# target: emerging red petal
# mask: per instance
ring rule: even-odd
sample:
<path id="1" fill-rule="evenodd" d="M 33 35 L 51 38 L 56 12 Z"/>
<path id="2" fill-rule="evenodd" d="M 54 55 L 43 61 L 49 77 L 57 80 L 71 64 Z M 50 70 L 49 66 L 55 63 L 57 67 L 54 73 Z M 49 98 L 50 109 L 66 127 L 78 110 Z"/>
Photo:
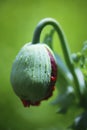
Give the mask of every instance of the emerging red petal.
<path id="1" fill-rule="evenodd" d="M 50 83 L 49 87 L 48 94 L 44 99 L 47 99 L 53 95 L 53 90 L 56 88 L 54 87 L 57 77 L 57 66 L 54 58 L 50 51 L 46 48 L 48 52 L 50 58 L 51 66 L 51 74 Z"/>
<path id="2" fill-rule="evenodd" d="M 25 100 L 21 99 L 22 103 L 23 103 L 24 107 L 29 107 L 30 105 L 30 101 Z"/>
<path id="3" fill-rule="evenodd" d="M 23 103 L 24 107 L 29 107 L 30 105 L 35 106 L 39 106 L 40 105 L 40 101 L 38 101 L 34 102 L 34 103 L 28 100 L 21 99 L 22 103 Z"/>
<path id="4" fill-rule="evenodd" d="M 34 103 L 31 102 L 31 105 L 35 106 L 39 106 L 40 105 L 40 101 L 37 101 Z"/>

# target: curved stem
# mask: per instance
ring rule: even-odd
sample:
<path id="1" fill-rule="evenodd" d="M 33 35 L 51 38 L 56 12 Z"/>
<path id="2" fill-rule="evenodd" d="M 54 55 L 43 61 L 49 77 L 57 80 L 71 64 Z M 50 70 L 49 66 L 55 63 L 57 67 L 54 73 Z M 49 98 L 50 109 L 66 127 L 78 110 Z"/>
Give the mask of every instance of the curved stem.
<path id="1" fill-rule="evenodd" d="M 73 62 L 71 58 L 70 53 L 67 42 L 66 38 L 62 29 L 57 21 L 51 18 L 46 18 L 42 20 L 41 20 L 37 26 L 35 30 L 32 42 L 32 44 L 35 44 L 39 43 L 40 37 L 41 32 L 43 28 L 47 25 L 52 25 L 54 28 L 56 30 L 61 42 L 61 45 L 63 52 L 66 63 L 69 69 L 73 76 L 76 87 L 75 86 L 76 93 L 79 97 L 81 93 L 80 94 L 79 85 L 78 77 L 76 75 L 75 70 L 73 64 Z"/>
<path id="2" fill-rule="evenodd" d="M 52 25 L 54 27 L 58 34 L 60 39 L 62 48 L 66 62 L 70 69 L 72 64 L 72 58 L 71 60 L 69 49 L 66 43 L 67 43 L 65 36 L 60 26 L 56 21 L 57 20 L 55 20 L 51 18 L 46 18 L 42 20 L 41 20 L 37 26 L 35 31 L 34 34 L 32 44 L 34 44 L 39 43 L 40 37 L 41 32 L 43 28 L 47 25 Z"/>

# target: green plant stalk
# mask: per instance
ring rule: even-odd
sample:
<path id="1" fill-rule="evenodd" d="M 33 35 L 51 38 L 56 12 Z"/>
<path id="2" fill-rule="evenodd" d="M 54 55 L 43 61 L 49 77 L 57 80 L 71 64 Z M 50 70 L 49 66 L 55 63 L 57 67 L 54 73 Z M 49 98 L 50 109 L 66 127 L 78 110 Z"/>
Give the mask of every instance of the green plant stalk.
<path id="1" fill-rule="evenodd" d="M 73 62 L 71 58 L 70 51 L 69 49 L 67 40 L 63 31 L 61 27 L 57 21 L 51 18 L 46 18 L 42 20 L 41 20 L 37 26 L 35 30 L 32 42 L 32 44 L 36 44 L 40 42 L 40 35 L 43 28 L 47 25 L 52 25 L 56 31 L 59 37 L 60 41 L 64 56 L 66 63 L 71 73 L 72 73 L 75 85 L 75 89 L 74 87 L 75 91 L 75 94 L 79 97 L 77 98 L 81 98 L 82 93 L 80 91 L 80 86 L 77 75 L 76 74 Z"/>

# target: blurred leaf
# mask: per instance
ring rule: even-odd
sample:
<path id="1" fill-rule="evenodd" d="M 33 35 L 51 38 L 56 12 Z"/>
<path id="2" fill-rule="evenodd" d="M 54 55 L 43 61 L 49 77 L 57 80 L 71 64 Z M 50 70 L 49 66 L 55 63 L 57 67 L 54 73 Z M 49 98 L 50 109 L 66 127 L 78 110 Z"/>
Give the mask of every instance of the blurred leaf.
<path id="1" fill-rule="evenodd" d="M 45 43 L 52 49 L 53 40 L 53 36 L 55 31 L 56 30 L 52 29 L 51 30 L 49 33 L 45 34 L 45 36 L 43 40 L 43 43 Z"/>
<path id="2" fill-rule="evenodd" d="M 57 81 L 58 85 L 58 90 L 62 92 L 65 92 L 66 91 L 68 86 L 71 86 L 73 89 L 73 79 L 72 75 L 67 67 L 61 59 L 56 53 L 55 55 L 58 68 L 58 83 Z"/>
<path id="3" fill-rule="evenodd" d="M 80 69 L 79 68 L 75 68 L 75 72 L 77 76 L 79 83 L 79 88 L 82 95 L 84 95 L 86 93 L 87 95 L 87 89 L 85 85 L 84 77 Z"/>
<path id="4" fill-rule="evenodd" d="M 85 112 L 79 116 L 75 118 L 74 122 L 71 127 L 73 130 L 87 130 L 87 112 Z"/>
<path id="5" fill-rule="evenodd" d="M 58 89 L 58 95 L 56 99 L 51 103 L 56 104 L 60 105 L 59 106 L 58 111 L 60 113 L 66 113 L 68 109 L 72 104 L 73 106 L 73 104 L 75 100 L 75 98 L 73 86 L 74 84 L 73 83 L 73 79 L 72 75 L 64 63 L 61 59 L 56 53 L 55 55 L 58 67 L 58 81 L 56 85 L 57 85 Z"/>

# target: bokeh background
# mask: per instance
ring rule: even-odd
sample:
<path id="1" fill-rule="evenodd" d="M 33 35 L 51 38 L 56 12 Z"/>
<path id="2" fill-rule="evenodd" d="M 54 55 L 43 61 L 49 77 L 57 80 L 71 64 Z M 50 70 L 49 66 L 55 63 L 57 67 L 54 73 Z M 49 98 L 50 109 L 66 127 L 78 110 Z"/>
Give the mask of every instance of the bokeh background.
<path id="1" fill-rule="evenodd" d="M 14 93 L 11 86 L 10 81 L 10 76 L 11 68 L 13 60 L 20 49 L 24 44 L 32 40 L 34 30 L 38 22 L 42 19 L 46 17 L 51 17 L 56 19 L 61 25 L 67 37 L 69 44 L 69 45 L 71 52 L 76 52 L 80 50 L 84 41 L 87 40 L 87 1 L 85 0 L 53 0 L 0 0 L 0 130 L 54 130 L 66 130 L 68 126 L 72 123 L 73 119 L 79 112 L 74 109 L 74 108 L 64 115 L 56 114 L 56 110 L 58 106 L 52 106 L 50 101 L 54 100 L 57 94 L 57 90 L 55 90 L 54 95 L 54 96 L 47 101 L 43 101 L 41 105 L 37 107 L 24 108 L 20 100 Z M 56 35 L 54 42 L 55 40 L 54 46 L 60 55 L 62 50 L 58 49 L 57 43 L 58 41 Z"/>

